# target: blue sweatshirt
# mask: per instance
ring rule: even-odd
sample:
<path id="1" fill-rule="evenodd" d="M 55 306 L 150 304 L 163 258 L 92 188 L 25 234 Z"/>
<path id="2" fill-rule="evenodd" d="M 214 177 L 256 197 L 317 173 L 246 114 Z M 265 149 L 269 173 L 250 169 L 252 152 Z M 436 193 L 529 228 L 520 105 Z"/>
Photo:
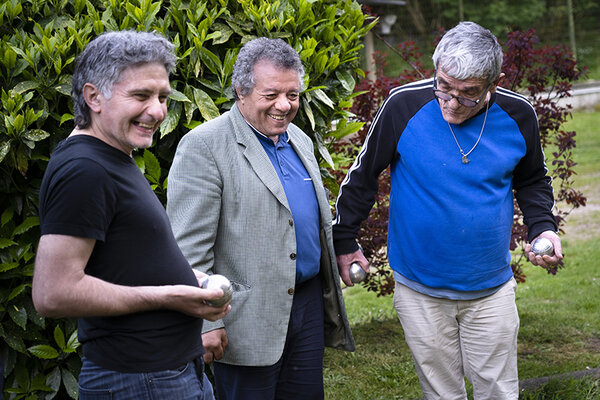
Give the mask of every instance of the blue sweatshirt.
<path id="1" fill-rule="evenodd" d="M 552 212 L 554 202 L 550 179 L 547 175 L 535 111 L 524 97 L 501 88 L 491 97 L 484 131 L 478 144 L 470 155 L 468 164 L 463 164 L 459 150 L 432 90 L 432 78 L 393 89 L 376 115 L 362 149 L 341 186 L 336 206 L 336 216 L 333 229 L 337 254 L 349 253 L 357 249 L 355 238 L 361 221 L 366 218 L 373 204 L 380 172 L 391 165 L 391 189 L 389 210 L 388 259 L 393 270 L 412 281 L 430 288 L 460 291 L 475 291 L 493 288 L 506 282 L 512 276 L 509 247 L 513 221 L 513 188 L 531 238 L 544 231 L 557 229 Z M 466 153 L 477 141 L 485 118 L 486 106 L 478 114 L 459 125 L 453 125 L 454 134 Z"/>

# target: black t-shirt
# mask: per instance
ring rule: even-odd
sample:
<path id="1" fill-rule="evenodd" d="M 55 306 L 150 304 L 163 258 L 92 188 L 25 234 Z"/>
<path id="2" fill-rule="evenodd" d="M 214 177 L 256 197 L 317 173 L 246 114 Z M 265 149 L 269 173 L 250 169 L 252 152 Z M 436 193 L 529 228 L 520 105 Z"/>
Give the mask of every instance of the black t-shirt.
<path id="1" fill-rule="evenodd" d="M 115 284 L 130 286 L 153 286 L 179 284 L 198 286 L 194 273 L 176 243 L 164 208 L 131 157 L 94 137 L 86 135 L 77 135 L 62 141 L 53 153 L 42 182 L 39 205 L 41 234 L 59 234 L 96 239 L 96 243 L 84 273 Z M 86 357 L 105 368 L 125 372 L 145 372 L 175 368 L 201 355 L 203 351 L 201 339 L 202 320 L 171 310 L 157 310 L 114 317 L 79 318 L 78 335 Z"/>

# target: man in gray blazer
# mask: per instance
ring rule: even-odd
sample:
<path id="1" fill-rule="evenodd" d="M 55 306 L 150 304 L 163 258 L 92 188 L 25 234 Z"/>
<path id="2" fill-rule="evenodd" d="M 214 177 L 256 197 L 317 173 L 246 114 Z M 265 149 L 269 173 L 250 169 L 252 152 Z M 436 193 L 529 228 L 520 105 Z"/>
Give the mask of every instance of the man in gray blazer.
<path id="1" fill-rule="evenodd" d="M 310 138 L 291 122 L 298 110 L 304 72 L 298 53 L 281 39 L 258 38 L 245 44 L 238 55 L 231 80 L 237 101 L 229 112 L 196 128 L 183 137 L 178 147 L 169 176 L 167 209 L 177 241 L 192 267 L 210 274 L 222 274 L 232 281 L 233 295 L 229 316 L 213 323 L 206 322 L 203 331 L 206 363 L 213 361 L 216 388 L 219 399 L 323 399 L 323 355 L 325 346 L 354 351 L 354 342 L 346 316 L 331 234 L 331 212 Z"/>

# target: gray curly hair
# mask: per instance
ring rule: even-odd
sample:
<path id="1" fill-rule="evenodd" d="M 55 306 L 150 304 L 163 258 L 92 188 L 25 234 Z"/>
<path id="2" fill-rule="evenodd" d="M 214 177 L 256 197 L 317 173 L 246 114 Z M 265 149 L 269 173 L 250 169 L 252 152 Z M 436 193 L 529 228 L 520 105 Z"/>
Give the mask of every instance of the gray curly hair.
<path id="1" fill-rule="evenodd" d="M 249 94 L 256 85 L 254 74 L 254 67 L 259 61 L 266 60 L 275 65 L 276 67 L 287 70 L 296 70 L 298 74 L 300 89 L 300 93 L 304 88 L 304 76 L 305 72 L 302 63 L 298 54 L 291 46 L 281 39 L 272 39 L 261 37 L 247 42 L 241 49 L 238 55 L 233 69 L 232 82 L 232 87 L 235 99 L 239 100 L 238 94 L 245 95 Z"/>

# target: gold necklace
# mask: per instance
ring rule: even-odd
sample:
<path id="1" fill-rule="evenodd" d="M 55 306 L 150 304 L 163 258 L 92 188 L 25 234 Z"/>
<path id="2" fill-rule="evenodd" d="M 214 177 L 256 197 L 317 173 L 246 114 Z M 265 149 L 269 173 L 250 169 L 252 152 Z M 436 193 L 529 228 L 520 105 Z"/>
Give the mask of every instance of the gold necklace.
<path id="1" fill-rule="evenodd" d="M 462 163 L 467 165 L 470 161 L 467 157 L 477 146 L 482 136 L 486 122 L 489 108 L 489 100 L 486 105 L 486 110 L 482 127 L 478 138 L 476 142 L 472 148 L 465 154 L 458 141 L 454 133 L 450 123 L 447 122 L 453 137 L 459 149 L 460 153 L 462 157 Z"/>

